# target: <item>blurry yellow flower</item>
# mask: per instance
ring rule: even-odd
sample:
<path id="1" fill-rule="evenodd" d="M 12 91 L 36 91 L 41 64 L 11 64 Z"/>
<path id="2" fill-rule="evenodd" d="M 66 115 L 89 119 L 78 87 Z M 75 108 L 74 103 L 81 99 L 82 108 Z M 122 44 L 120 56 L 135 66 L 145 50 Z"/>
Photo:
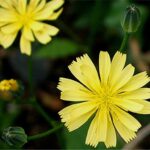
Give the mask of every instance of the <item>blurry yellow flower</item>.
<path id="1" fill-rule="evenodd" d="M 9 79 L 11 80 L 2 80 L 0 83 L 0 91 L 17 91 L 19 89 L 19 85 L 17 81 L 13 79 Z"/>
<path id="2" fill-rule="evenodd" d="M 67 101 L 81 102 L 67 107 L 60 111 L 59 114 L 69 131 L 72 131 L 78 128 L 86 122 L 90 117 L 94 115 L 94 117 L 90 125 L 87 135 L 86 140 L 86 144 L 96 147 L 99 142 L 104 142 L 107 147 L 116 147 L 116 133 L 115 129 L 119 132 L 120 136 L 127 142 L 131 140 L 136 137 L 136 132 L 142 125 L 133 117 L 127 112 L 129 111 L 141 114 L 150 114 L 150 103 L 145 100 L 150 98 L 150 88 L 143 88 L 143 86 L 149 82 L 150 78 L 148 77 L 146 71 L 133 76 L 135 67 L 130 64 L 124 68 L 126 60 L 126 54 L 121 54 L 120 52 L 116 52 L 111 62 L 109 53 L 101 51 L 99 57 L 99 76 L 96 69 L 96 68 L 87 54 L 73 61 L 69 68 L 71 72 L 80 82 L 65 78 L 61 78 L 57 89 L 61 90 L 61 99 Z"/>
<path id="3" fill-rule="evenodd" d="M 51 41 L 51 36 L 53 36 L 57 34 L 59 30 L 59 29 L 51 25 L 49 25 L 43 22 L 43 21 L 48 20 L 54 20 L 58 18 L 62 11 L 62 9 L 59 9 L 62 5 L 64 2 L 64 0 L 51 0 L 50 2 L 46 2 L 46 0 L 0 0 L 0 17 L 1 15 L 0 19 L 0 38 L 1 44 L 4 48 L 8 48 L 14 41 L 19 31 L 21 30 L 20 48 L 22 53 L 29 55 L 31 54 L 31 42 L 35 41 L 35 37 L 40 43 L 45 44 Z"/>
<path id="4" fill-rule="evenodd" d="M 19 85 L 17 81 L 13 79 L 9 79 L 11 80 L 2 80 L 0 83 L 0 98 L 5 100 L 9 100 L 12 99 L 13 96 L 12 92 L 17 92 L 19 89 Z"/>

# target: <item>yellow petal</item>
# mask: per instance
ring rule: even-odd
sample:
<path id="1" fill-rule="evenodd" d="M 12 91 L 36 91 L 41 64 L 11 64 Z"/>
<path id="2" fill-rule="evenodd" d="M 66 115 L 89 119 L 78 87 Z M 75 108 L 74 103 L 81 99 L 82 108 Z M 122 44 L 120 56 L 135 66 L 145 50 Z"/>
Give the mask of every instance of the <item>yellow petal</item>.
<path id="1" fill-rule="evenodd" d="M 18 4 L 17 2 L 18 6 L 16 7 L 20 14 L 24 14 L 26 12 L 27 0 L 18 0 Z"/>
<path id="2" fill-rule="evenodd" d="M 112 115 L 114 124 L 116 128 L 120 135 L 127 143 L 132 140 L 136 137 L 136 135 L 134 131 L 130 130 L 123 125 L 114 113 Z"/>
<path id="3" fill-rule="evenodd" d="M 21 28 L 21 24 L 19 23 L 12 23 L 10 24 L 9 24 L 1 28 L 1 31 L 5 34 L 11 34 L 15 32 L 18 32 Z"/>
<path id="4" fill-rule="evenodd" d="M 91 60 L 86 53 L 83 57 L 77 58 L 77 61 L 73 61 L 71 65 L 70 64 L 69 69 L 74 76 L 82 83 L 90 89 L 98 93 L 99 93 L 101 89 L 99 77 L 95 67 Z"/>
<path id="5" fill-rule="evenodd" d="M 31 55 L 31 42 L 28 40 L 23 36 L 21 36 L 20 43 L 21 53 L 29 55 Z"/>
<path id="6" fill-rule="evenodd" d="M 114 126 L 111 119 L 110 114 L 108 117 L 108 129 L 106 130 L 108 130 L 106 139 L 105 144 L 107 148 L 111 147 L 115 147 L 116 146 L 116 142 L 117 138 L 116 140 L 116 134 Z"/>
<path id="7" fill-rule="evenodd" d="M 51 38 L 45 30 L 44 29 L 40 31 L 35 31 L 34 34 L 36 38 L 40 43 L 45 44 L 46 44 L 51 41 Z"/>
<path id="8" fill-rule="evenodd" d="M 32 21 L 31 25 L 30 23 L 30 27 L 33 31 L 37 32 L 35 31 L 40 31 L 44 29 L 44 23 L 43 23 L 36 21 Z"/>
<path id="9" fill-rule="evenodd" d="M 2 8 L 0 8 L 0 16 L 4 16 L 2 17 L 0 17 L 0 21 L 3 22 L 7 23 L 5 24 L 12 23 L 18 20 L 16 13 L 16 12 L 10 10 L 6 10 Z"/>
<path id="10" fill-rule="evenodd" d="M 57 34 L 59 30 L 59 29 L 51 25 L 49 25 L 45 24 L 44 27 L 45 32 L 46 32 L 51 36 L 53 36 Z"/>
<path id="11" fill-rule="evenodd" d="M 100 124 L 99 117 L 99 112 L 97 112 L 96 115 L 92 121 L 88 130 L 87 136 L 86 139 L 86 144 L 92 146 L 96 147 L 97 146 L 99 142 L 99 137 L 100 133 L 99 130 L 100 132 L 99 125 Z"/>
<path id="12" fill-rule="evenodd" d="M 10 0 L 12 1 L 8 0 L 3 1 L 5 0 L 1 0 L 0 2 L 0 6 L 2 6 L 4 8 L 12 8 L 13 4 L 15 4 L 15 1 L 17 0 Z"/>
<path id="13" fill-rule="evenodd" d="M 37 7 L 41 6 L 42 3 L 42 8 L 43 8 L 46 2 L 46 0 L 41 0 L 43 1 L 37 0 L 30 0 L 27 10 L 27 12 L 34 12 L 32 11 L 36 12 Z"/>
<path id="14" fill-rule="evenodd" d="M 144 106 L 142 110 L 136 112 L 136 113 L 141 114 L 150 114 L 150 102 L 145 100 L 135 99 L 134 101 Z"/>
<path id="15" fill-rule="evenodd" d="M 53 12 L 48 18 L 48 20 L 55 20 L 59 17 L 63 10 L 63 8 L 62 8 L 56 12 Z"/>
<path id="16" fill-rule="evenodd" d="M 99 126 L 100 130 L 99 134 L 100 133 L 99 141 L 101 141 L 105 142 L 106 140 L 108 130 L 107 126 L 108 122 L 107 124 L 108 120 L 108 117 L 107 112 L 108 114 L 107 109 L 106 107 L 101 107 L 100 113 L 99 116 L 99 120 L 98 120 L 100 123 L 100 128 Z"/>
<path id="17" fill-rule="evenodd" d="M 116 115 L 122 124 L 123 124 L 129 129 L 133 131 L 137 131 L 141 126 L 141 124 L 133 117 L 128 113 L 126 113 L 126 112 L 122 110 L 117 107 L 114 107 L 113 111 L 114 111 Z"/>
<path id="18" fill-rule="evenodd" d="M 25 26 L 22 31 L 22 33 L 25 38 L 30 41 L 34 41 L 34 37 L 31 29 L 26 26 Z"/>
<path id="19" fill-rule="evenodd" d="M 71 131 L 72 131 L 78 128 L 82 125 L 93 115 L 97 108 L 95 103 L 83 102 L 85 103 L 75 104 L 74 104 L 65 108 L 59 112 L 60 117 L 62 118 L 61 121 L 64 122 L 65 122 L 65 127 L 66 125 L 70 132 Z"/>
<path id="20" fill-rule="evenodd" d="M 61 94 L 61 98 L 62 100 L 75 101 L 83 101 L 92 100 L 92 102 L 94 98 L 95 98 L 92 92 L 88 90 L 88 89 L 79 83 L 73 80 L 64 78 L 60 78 L 60 81 L 58 85 L 58 89 L 62 91 Z"/>
<path id="21" fill-rule="evenodd" d="M 94 100 L 95 98 L 95 97 L 92 93 L 88 92 L 86 93 L 85 91 L 81 91 L 77 90 L 75 91 L 67 90 L 69 91 L 65 91 L 61 92 L 61 97 L 59 97 L 63 100 L 68 101 L 85 101 Z"/>
<path id="22" fill-rule="evenodd" d="M 142 110 L 143 109 L 143 105 L 131 100 L 124 99 L 120 99 L 114 98 L 112 102 L 114 103 L 112 104 L 115 104 L 120 107 L 126 110 L 128 110 L 132 112 L 136 112 Z"/>
<path id="23" fill-rule="evenodd" d="M 141 72 L 143 73 L 140 73 L 132 77 L 129 81 L 128 83 L 127 81 L 127 84 L 123 86 L 120 90 L 121 92 L 124 91 L 132 91 L 142 87 L 150 81 L 150 78 L 148 77 L 146 72 Z"/>
<path id="24" fill-rule="evenodd" d="M 64 0 L 51 0 L 48 4 L 47 2 L 47 6 L 50 7 L 53 11 L 58 9 L 59 8 L 64 4 Z"/>
<path id="25" fill-rule="evenodd" d="M 4 26 L 8 23 L 5 22 L 0 22 L 0 27 Z"/>
<path id="26" fill-rule="evenodd" d="M 60 78 L 59 81 L 58 87 L 57 88 L 62 91 L 69 91 L 67 90 L 72 91 L 80 90 L 78 91 L 84 91 L 88 93 L 88 92 L 92 92 L 90 91 L 85 87 L 81 84 L 80 83 L 70 79 L 64 78 Z"/>
<path id="27" fill-rule="evenodd" d="M 44 19 L 53 20 L 55 19 L 61 14 L 62 10 L 63 9 L 61 9 L 56 12 L 53 12 L 62 6 L 64 2 L 64 0 L 53 0 L 47 3 L 46 4 L 43 8 L 39 7 L 41 8 L 37 7 L 36 9 L 36 13 L 37 12 L 35 16 L 35 19 L 38 20 L 46 20 Z"/>
<path id="28" fill-rule="evenodd" d="M 85 114 L 80 115 L 78 118 L 72 119 L 71 120 L 66 122 L 65 125 L 68 129 L 70 131 L 71 131 L 75 130 L 81 126 L 86 122 L 87 122 L 90 117 L 94 114 L 96 110 L 94 109 Z"/>
<path id="29" fill-rule="evenodd" d="M 101 51 L 99 57 L 99 69 L 101 81 L 102 84 L 106 85 L 107 83 L 110 71 L 111 63 L 110 57 L 108 53 L 109 52 L 105 52 Z"/>
<path id="30" fill-rule="evenodd" d="M 150 88 L 140 88 L 138 89 L 133 91 L 122 93 L 121 93 L 118 97 L 126 99 L 138 99 L 136 98 L 141 99 L 149 99 L 150 97 Z"/>
<path id="31" fill-rule="evenodd" d="M 0 32 L 1 45 L 5 48 L 9 48 L 7 47 L 11 46 L 15 39 L 17 35 L 17 32 L 15 32 L 11 34 L 4 34 Z"/>
<path id="32" fill-rule="evenodd" d="M 84 114 L 96 108 L 97 108 L 97 103 L 93 102 L 81 102 L 83 103 L 74 104 L 65 108 L 59 112 L 59 116 L 60 114 L 63 118 L 62 119 L 63 122 L 65 122 L 69 120 L 73 120 L 71 119 L 76 118 L 83 114 Z M 64 116 L 66 117 L 63 117 Z"/>
<path id="33" fill-rule="evenodd" d="M 46 0 L 41 0 L 43 1 L 40 1 L 36 8 L 34 10 L 35 13 L 37 13 L 43 9 L 45 9 L 47 2 L 46 4 Z"/>
<path id="34" fill-rule="evenodd" d="M 46 3 L 43 8 L 43 5 L 41 5 L 42 7 L 42 10 L 40 6 L 40 10 L 39 8 L 36 8 L 36 12 L 34 16 L 34 19 L 39 21 L 42 20 L 46 20 L 50 17 L 49 16 L 53 14 L 53 10 L 52 7 L 49 6 L 49 3 Z"/>
<path id="35" fill-rule="evenodd" d="M 120 76 L 124 67 L 126 60 L 126 54 L 123 54 L 119 52 L 116 52 L 116 53 L 113 58 L 110 71 L 109 79 L 109 83 L 110 87 L 113 87 L 116 82 Z"/>
<path id="36" fill-rule="evenodd" d="M 105 142 L 107 134 L 107 121 L 108 117 L 107 119 L 108 116 L 107 115 L 106 108 L 103 109 L 97 112 L 95 117 L 92 122 L 89 128 L 88 133 L 86 139 L 86 144 L 96 147 L 100 141 L 104 141 Z"/>
<path id="37" fill-rule="evenodd" d="M 8 8 L 8 5 L 6 1 L 2 0 L 0 0 L 0 6 L 5 7 L 3 8 Z"/>
<path id="38" fill-rule="evenodd" d="M 134 73 L 135 68 L 131 65 L 130 64 L 123 69 L 121 74 L 118 80 L 118 82 L 116 82 L 116 83 L 113 87 L 112 89 L 115 93 L 116 91 L 117 90 L 123 86 L 130 80 Z"/>

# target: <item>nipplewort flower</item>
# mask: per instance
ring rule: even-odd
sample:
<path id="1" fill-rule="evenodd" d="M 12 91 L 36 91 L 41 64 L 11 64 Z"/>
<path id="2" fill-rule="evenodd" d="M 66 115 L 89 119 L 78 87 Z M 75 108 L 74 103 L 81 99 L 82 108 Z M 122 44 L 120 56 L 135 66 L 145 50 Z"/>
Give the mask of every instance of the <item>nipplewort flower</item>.
<path id="1" fill-rule="evenodd" d="M 59 29 L 53 26 L 43 22 L 44 21 L 51 21 L 57 19 L 60 14 L 61 14 L 62 10 L 63 9 L 58 9 L 63 5 L 64 1 L 65 0 L 52 0 L 48 2 L 47 3 L 46 0 L 4 0 L 0 1 L 0 39 L 0 44 L 5 48 L 7 48 L 12 45 L 19 31 L 21 31 L 20 45 L 21 53 L 23 53 L 29 55 L 31 54 L 31 42 L 35 41 L 35 37 L 41 44 L 46 44 L 51 41 L 52 37 L 58 33 Z"/>
<path id="2" fill-rule="evenodd" d="M 11 80 L 2 80 L 0 83 L 0 91 L 14 91 L 14 92 L 18 90 L 19 89 L 19 85 L 17 81 L 13 79 L 9 79 Z"/>
<path id="3" fill-rule="evenodd" d="M 18 82 L 19 81 L 13 80 L 15 79 L 11 79 L 9 80 L 2 80 L 0 83 L 0 98 L 5 100 L 9 100 L 12 99 L 13 95 L 19 92 L 20 90 L 20 86 Z"/>
<path id="4" fill-rule="evenodd" d="M 116 147 L 116 129 L 120 135 L 127 143 L 136 137 L 136 133 L 141 126 L 141 125 L 129 112 L 141 114 L 150 114 L 150 103 L 146 99 L 150 99 L 150 88 L 144 88 L 142 87 L 150 81 L 150 79 L 146 72 L 139 73 L 134 75 L 135 68 L 130 64 L 125 67 L 126 55 L 119 52 L 116 52 L 111 62 L 109 54 L 107 52 L 101 51 L 99 57 L 99 75 L 94 65 L 88 55 L 86 54 L 81 57 L 77 58 L 76 61 L 73 61 L 69 68 L 71 72 L 80 82 L 65 78 L 61 78 L 59 83 L 58 88 L 61 92 L 61 99 L 66 101 L 79 102 L 65 108 L 59 112 L 60 117 L 62 122 L 64 122 L 69 131 L 73 131 L 83 125 L 89 118 L 94 117 L 89 127 L 86 139 L 86 144 L 96 147 L 99 142 L 103 142 L 108 147 Z"/>

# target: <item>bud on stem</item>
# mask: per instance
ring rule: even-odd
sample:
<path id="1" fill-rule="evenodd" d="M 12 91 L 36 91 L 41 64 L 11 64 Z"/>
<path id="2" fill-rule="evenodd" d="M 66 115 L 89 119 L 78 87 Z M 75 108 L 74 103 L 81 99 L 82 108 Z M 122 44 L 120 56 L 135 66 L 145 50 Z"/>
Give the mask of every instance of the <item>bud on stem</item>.
<path id="1" fill-rule="evenodd" d="M 22 147 L 26 142 L 27 144 L 27 136 L 23 128 L 19 127 L 9 127 L 5 129 L 4 129 L 2 134 L 2 138 L 9 146 L 18 147 Z"/>
<path id="2" fill-rule="evenodd" d="M 139 9 L 134 5 L 129 5 L 131 6 L 127 7 L 122 17 L 121 23 L 123 30 L 127 33 L 132 33 L 137 31 L 141 22 L 141 17 Z"/>

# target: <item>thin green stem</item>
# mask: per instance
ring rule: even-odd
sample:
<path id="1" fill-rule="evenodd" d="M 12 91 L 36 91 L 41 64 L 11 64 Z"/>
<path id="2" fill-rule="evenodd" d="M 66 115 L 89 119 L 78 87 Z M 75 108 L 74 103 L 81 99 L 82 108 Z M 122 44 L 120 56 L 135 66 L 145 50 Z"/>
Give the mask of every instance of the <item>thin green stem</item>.
<path id="1" fill-rule="evenodd" d="M 55 132 L 64 126 L 61 124 L 59 125 L 54 128 L 44 132 L 31 136 L 28 136 L 28 141 L 35 140 L 45 137 Z"/>
<path id="2" fill-rule="evenodd" d="M 122 43 L 120 47 L 120 50 L 119 51 L 123 53 L 124 52 L 125 52 L 126 47 L 128 39 L 129 39 L 129 33 L 125 33 L 124 36 Z"/>
<path id="3" fill-rule="evenodd" d="M 55 121 L 51 118 L 50 117 L 40 105 L 37 101 L 34 95 L 34 89 L 33 74 L 33 63 L 32 56 L 30 56 L 28 61 L 28 65 L 29 79 L 30 96 L 31 97 L 30 101 L 33 107 L 37 108 L 36 109 L 39 113 L 39 115 L 40 113 L 42 117 L 43 115 L 43 117 L 53 128 L 55 125 Z"/>
<path id="4" fill-rule="evenodd" d="M 55 122 L 50 116 L 50 114 L 49 116 L 37 101 L 35 98 L 32 98 L 31 101 L 32 106 L 33 104 L 33 108 L 34 106 L 39 113 L 40 115 L 41 113 L 41 117 L 42 115 L 44 119 L 53 127 L 55 127 Z"/>
<path id="5" fill-rule="evenodd" d="M 29 81 L 30 97 L 31 97 L 29 102 L 31 102 L 29 103 L 33 105 L 32 106 L 36 108 L 36 109 L 41 115 L 53 128 L 53 129 L 47 131 L 33 136 L 29 136 L 28 139 L 29 140 L 33 140 L 41 138 L 49 135 L 55 132 L 62 127 L 62 124 L 58 126 L 56 126 L 56 122 L 50 117 L 50 114 L 49 116 L 37 101 L 34 95 L 35 85 L 34 87 L 33 76 L 33 61 L 31 56 L 30 56 L 28 61 L 28 65 Z M 59 137 L 58 133 L 55 134 Z"/>

